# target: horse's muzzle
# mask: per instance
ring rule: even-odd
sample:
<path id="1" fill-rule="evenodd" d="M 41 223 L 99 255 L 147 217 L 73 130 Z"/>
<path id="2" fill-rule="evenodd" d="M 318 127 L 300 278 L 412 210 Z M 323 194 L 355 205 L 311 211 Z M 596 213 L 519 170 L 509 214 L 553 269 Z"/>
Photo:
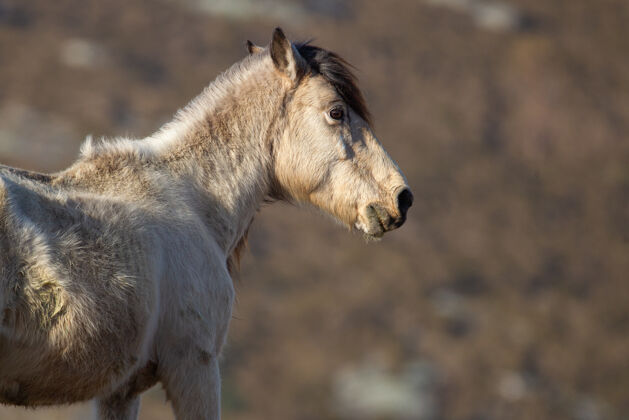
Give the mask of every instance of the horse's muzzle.
<path id="1" fill-rule="evenodd" d="M 385 207 L 377 203 L 368 204 L 365 213 L 368 219 L 368 231 L 370 235 L 377 237 L 382 236 L 385 232 L 393 230 L 403 225 L 406 220 L 408 209 L 412 206 L 413 200 L 413 196 L 408 188 L 404 188 L 397 196 L 396 200 L 397 208 L 394 215 L 390 214 Z"/>

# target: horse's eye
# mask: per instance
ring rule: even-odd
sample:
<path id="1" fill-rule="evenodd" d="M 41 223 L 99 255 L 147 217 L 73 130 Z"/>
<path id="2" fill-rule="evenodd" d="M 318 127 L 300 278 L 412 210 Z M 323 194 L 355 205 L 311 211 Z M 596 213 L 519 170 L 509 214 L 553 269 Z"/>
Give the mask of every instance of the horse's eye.
<path id="1" fill-rule="evenodd" d="M 329 115 L 332 119 L 336 120 L 340 120 L 342 119 L 344 115 L 344 111 L 343 108 L 339 107 L 335 107 L 329 111 Z"/>

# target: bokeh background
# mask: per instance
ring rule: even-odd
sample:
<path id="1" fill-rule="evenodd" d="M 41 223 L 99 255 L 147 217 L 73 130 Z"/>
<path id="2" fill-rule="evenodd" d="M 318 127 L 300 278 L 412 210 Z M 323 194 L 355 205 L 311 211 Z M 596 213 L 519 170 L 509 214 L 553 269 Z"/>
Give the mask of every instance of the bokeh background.
<path id="1" fill-rule="evenodd" d="M 280 25 L 294 41 L 314 38 L 315 44 L 334 50 L 354 64 L 375 119 L 375 132 L 405 173 L 416 197 L 407 225 L 370 245 L 314 212 L 279 204 L 264 208 L 255 222 L 241 270 L 235 281 L 238 297 L 222 367 L 224 419 L 232 420 L 269 419 L 371 419 L 430 420 L 555 419 L 592 420 L 629 419 L 629 3 L 625 0 L 318 0 L 284 1 L 224 0 L 1 0 L 0 5 L 0 162 L 30 169 L 53 172 L 74 161 L 84 136 L 149 135 L 223 70 L 245 55 L 245 39 L 266 45 L 274 27 Z M 0 406 L 1 419 L 83 419 L 91 412 L 88 404 L 34 411 Z M 142 419 L 173 419 L 162 392 L 157 386 L 143 398 Z"/>

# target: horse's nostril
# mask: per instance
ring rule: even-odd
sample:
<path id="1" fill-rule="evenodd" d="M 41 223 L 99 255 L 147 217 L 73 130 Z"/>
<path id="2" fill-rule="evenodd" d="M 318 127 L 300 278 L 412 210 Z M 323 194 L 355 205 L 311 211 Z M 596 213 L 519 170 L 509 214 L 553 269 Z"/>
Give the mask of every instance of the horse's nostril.
<path id="1" fill-rule="evenodd" d="M 399 210 L 403 218 L 405 217 L 408 209 L 412 206 L 413 202 L 413 195 L 408 188 L 404 188 L 398 195 L 397 200 Z"/>

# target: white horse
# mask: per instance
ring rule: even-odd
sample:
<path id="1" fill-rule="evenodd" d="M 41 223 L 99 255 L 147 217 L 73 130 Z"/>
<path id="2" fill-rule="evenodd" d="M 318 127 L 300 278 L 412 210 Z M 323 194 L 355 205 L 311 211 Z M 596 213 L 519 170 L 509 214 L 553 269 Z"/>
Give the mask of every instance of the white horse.
<path id="1" fill-rule="evenodd" d="M 230 275 L 249 226 L 263 201 L 270 199 L 310 204 L 336 217 L 341 222 L 374 238 L 402 225 L 413 199 L 404 177 L 371 132 L 366 104 L 345 61 L 335 54 L 308 44 L 292 44 L 278 27 L 268 49 L 249 44 L 250 55 L 230 68 L 153 136 L 137 140 L 85 141 L 80 159 L 69 168 L 51 176 L 0 166 L 0 403 L 33 407 L 95 399 L 99 419 L 136 419 L 140 392 L 161 381 L 178 419 L 218 419 L 220 415 L 219 358 L 231 316 L 234 291 Z"/>

